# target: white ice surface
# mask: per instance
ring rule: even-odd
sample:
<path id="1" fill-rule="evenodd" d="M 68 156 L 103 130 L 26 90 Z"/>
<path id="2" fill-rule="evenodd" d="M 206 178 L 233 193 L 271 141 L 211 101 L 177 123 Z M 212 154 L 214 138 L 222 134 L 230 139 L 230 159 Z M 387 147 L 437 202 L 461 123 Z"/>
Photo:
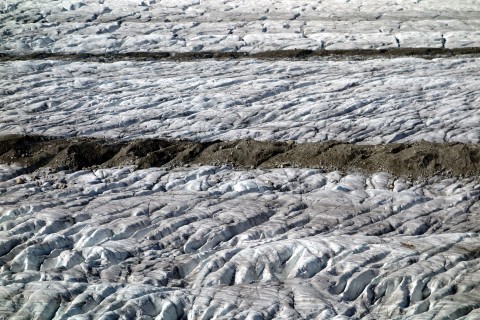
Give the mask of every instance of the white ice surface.
<path id="1" fill-rule="evenodd" d="M 480 2 L 476 0 L 441 1 L 437 0 L 333 0 L 311 1 L 271 0 L 254 1 L 250 0 L 178 0 L 56 0 L 3 0 L 0 4 L 0 52 L 20 53 L 37 52 L 101 53 L 109 52 L 148 51 L 191 52 L 196 51 L 232 51 L 255 52 L 269 50 L 300 49 L 374 49 L 401 47 L 480 47 Z"/>
<path id="2" fill-rule="evenodd" d="M 480 187 L 476 179 L 433 179 L 421 183 L 394 179 L 383 172 L 369 176 L 304 169 L 287 169 L 234 171 L 226 167 L 197 167 L 171 170 L 153 169 L 132 172 L 130 168 L 54 173 L 44 171 L 22 177 L 25 183 L 19 184 L 14 178 L 0 183 L 0 317 L 18 319 L 132 319 L 175 319 L 182 316 L 189 319 L 333 319 L 474 319 L 480 315 L 479 269 Z"/>
<path id="3" fill-rule="evenodd" d="M 455 58 L 424 59 L 416 58 L 376 59 L 362 61 L 260 61 L 256 60 L 175 62 L 129 62 L 99 63 L 47 61 L 0 62 L 0 135 L 15 133 L 43 134 L 57 136 L 90 136 L 116 138 L 162 137 L 206 140 L 251 138 L 259 140 L 294 140 L 300 142 L 315 142 L 329 140 L 338 140 L 371 144 L 425 140 L 437 142 L 454 141 L 468 143 L 480 143 L 480 58 Z"/>
<path id="4" fill-rule="evenodd" d="M 480 186 L 478 179 L 432 179 L 426 182 L 399 181 L 383 173 L 368 176 L 303 169 L 287 169 L 240 171 L 212 167 L 136 171 L 126 168 L 51 174 L 45 171 L 15 179 L 16 167 L 0 164 L 0 318 L 27 319 L 298 319 L 480 319 L 479 206 Z M 0 135 L 15 133 L 121 138 L 162 137 L 208 140 L 250 138 L 265 140 L 325 141 L 331 139 L 372 144 L 423 140 L 480 143 L 480 59 L 466 57 L 428 60 L 408 58 L 355 61 L 242 61 L 76 63 L 45 61 L 0 63 Z M 0 3 L 0 53 L 24 54 L 34 52 L 96 53 L 142 51 L 230 51 L 253 52 L 284 49 L 376 49 L 398 47 L 480 47 L 480 4 L 478 0 L 412 0 L 238 1 L 138 0 L 57 1 L 5 0 Z"/>

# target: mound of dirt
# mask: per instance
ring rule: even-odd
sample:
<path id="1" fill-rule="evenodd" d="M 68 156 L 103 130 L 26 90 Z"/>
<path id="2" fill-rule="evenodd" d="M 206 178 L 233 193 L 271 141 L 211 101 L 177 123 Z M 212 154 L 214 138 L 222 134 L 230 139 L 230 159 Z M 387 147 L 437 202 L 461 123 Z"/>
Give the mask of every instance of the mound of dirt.
<path id="1" fill-rule="evenodd" d="M 53 60 L 79 61 L 98 62 L 133 61 L 188 61 L 210 59 L 241 59 L 245 58 L 273 60 L 297 60 L 312 59 L 326 57 L 330 59 L 349 59 L 362 60 L 382 57 L 386 58 L 405 57 L 415 57 L 430 58 L 449 57 L 463 55 L 479 56 L 480 52 L 480 48 L 476 47 L 466 47 L 464 48 L 404 48 L 370 49 L 332 50 L 273 50 L 254 53 L 239 52 L 235 51 L 227 52 L 211 52 L 207 51 L 197 52 L 142 52 L 108 53 L 104 54 L 84 53 L 75 54 L 71 53 L 49 53 L 43 52 L 20 55 L 16 54 L 0 53 L 0 61 Z"/>
<path id="2" fill-rule="evenodd" d="M 18 163 L 26 173 L 42 167 L 47 167 L 57 170 L 75 170 L 102 167 L 117 167 L 134 164 L 139 169 L 164 166 L 171 167 L 190 165 L 230 165 L 240 168 L 270 168 L 285 167 L 320 168 L 325 170 L 358 171 L 366 173 L 372 173 L 381 171 L 409 178 L 431 177 L 435 175 L 456 176 L 480 176 L 480 146 L 457 143 L 447 143 L 441 144 L 422 141 L 413 143 L 378 145 L 362 145 L 333 141 L 318 143 L 297 144 L 290 142 L 277 142 L 248 140 L 228 141 L 217 141 L 205 143 L 189 141 L 157 139 L 140 139 L 129 141 L 116 141 L 92 138 L 59 138 L 39 136 L 0 136 L 0 163 Z"/>

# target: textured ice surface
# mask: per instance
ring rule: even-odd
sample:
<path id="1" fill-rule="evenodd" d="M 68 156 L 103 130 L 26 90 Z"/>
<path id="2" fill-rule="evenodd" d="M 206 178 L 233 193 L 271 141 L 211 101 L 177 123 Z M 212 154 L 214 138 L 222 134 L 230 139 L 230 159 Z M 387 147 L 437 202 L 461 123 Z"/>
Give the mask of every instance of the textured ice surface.
<path id="1" fill-rule="evenodd" d="M 0 5 L 0 51 L 14 53 L 43 52 L 92 52 L 164 51 L 179 52 L 206 51 L 236 51 L 251 52 L 288 49 L 359 49 L 409 47 L 480 47 L 480 8 L 478 0 L 439 1 L 435 0 L 397 0 L 393 1 L 361 0 L 292 1 L 288 0 L 241 1 L 185 0 L 82 0 L 4 0 Z"/>
<path id="2" fill-rule="evenodd" d="M 480 120 L 480 58 L 442 58 L 429 60 L 416 58 L 376 59 L 361 61 L 260 61 L 256 60 L 175 62 L 128 62 L 100 63 L 45 61 L 29 61 L 5 62 L 0 64 L 0 134 L 27 133 L 61 136 L 89 136 L 119 138 L 152 137 L 198 139 L 203 140 L 251 138 L 259 140 L 294 140 L 298 142 L 336 140 L 374 144 L 381 143 L 426 140 L 437 142 L 453 141 L 469 143 L 480 143 Z"/>
<path id="3" fill-rule="evenodd" d="M 189 319 L 233 318 L 240 319 L 300 318 L 335 319 L 451 319 L 469 315 L 462 319 L 476 319 L 480 313 L 479 269 L 480 187 L 476 179 L 432 179 L 422 183 L 396 179 L 381 173 L 368 176 L 302 169 L 234 171 L 226 167 L 199 167 L 166 171 L 159 169 L 132 171 L 128 168 L 87 171 L 50 173 L 45 172 L 0 182 L 0 317 L 48 319 L 117 319 L 119 314 L 122 319 L 175 319 L 182 316 Z"/>
<path id="4" fill-rule="evenodd" d="M 478 178 L 431 179 L 423 182 L 395 179 L 381 172 L 370 176 L 303 169 L 287 169 L 236 171 L 226 167 L 133 170 L 128 168 L 51 173 L 45 170 L 16 178 L 18 168 L 0 163 L 0 318 L 29 319 L 325 319 L 480 319 L 480 238 L 480 186 Z M 0 64 L 0 135 L 19 133 L 120 138 L 164 137 L 208 140 L 250 138 L 265 140 L 323 141 L 332 139 L 371 144 L 422 140 L 480 143 L 480 59 L 466 57 L 428 60 L 408 58 L 355 61 L 237 61 L 76 63 L 55 61 L 8 62 Z M 480 47 L 480 8 L 478 0 L 435 1 L 423 0 L 372 1 L 366 0 L 287 1 L 89 0 L 8 0 L 0 2 L 0 53 L 24 54 L 34 52 L 94 53 L 144 51 L 194 52 L 199 51 L 229 51 L 252 52 L 288 49 L 374 49 L 402 47 Z"/>

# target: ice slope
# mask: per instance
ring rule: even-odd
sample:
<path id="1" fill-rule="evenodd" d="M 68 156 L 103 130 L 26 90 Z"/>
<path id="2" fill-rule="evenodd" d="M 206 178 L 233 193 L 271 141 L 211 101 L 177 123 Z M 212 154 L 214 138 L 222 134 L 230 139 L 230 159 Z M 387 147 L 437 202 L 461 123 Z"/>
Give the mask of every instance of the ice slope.
<path id="1" fill-rule="evenodd" d="M 364 175 L 306 169 L 234 170 L 228 167 L 158 168 L 134 171 L 132 167 L 64 172 L 39 171 L 16 177 L 19 167 L 0 164 L 0 318 L 5 319 L 361 319 L 480 319 L 479 269 L 480 185 L 478 178 L 433 178 L 427 181 L 400 180 L 383 173 Z M 22 133 L 62 136 L 90 136 L 129 139 L 150 137 L 196 139 L 206 141 L 250 138 L 301 142 L 335 140 L 370 144 L 417 141 L 480 143 L 480 77 L 479 58 L 467 57 L 428 59 L 412 58 L 355 60 L 265 61 L 253 60 L 134 62 L 103 63 L 54 61 L 0 62 L 0 135 Z M 422 47 L 447 48 L 480 47 L 480 6 L 477 0 L 440 1 L 420 0 L 375 1 L 371 0 L 279 1 L 132 0 L 64 1 L 5 0 L 0 3 L 0 53 L 25 54 L 36 52 L 78 53 L 236 51 L 253 53 L 266 50 L 305 49 L 321 50 Z"/>
<path id="2" fill-rule="evenodd" d="M 480 185 L 478 179 L 432 179 L 424 182 L 402 180 L 380 173 L 369 176 L 305 169 L 287 169 L 236 171 L 226 167 L 195 167 L 170 170 L 154 169 L 134 171 L 129 168 L 52 173 L 44 171 L 0 183 L 0 317 L 19 319 L 176 319 L 181 317 L 191 319 L 314 319 L 476 319 L 480 315 L 479 264 L 480 240 L 479 207 Z"/>
<path id="3" fill-rule="evenodd" d="M 207 60 L 187 62 L 119 62 L 111 63 L 44 61 L 21 61 L 0 63 L 0 135 L 22 133 L 61 136 L 89 136 L 132 139 L 142 137 L 180 138 L 204 140 L 232 140 L 245 138 L 305 142 L 336 140 L 371 144 L 425 140 L 436 142 L 449 142 L 480 143 L 480 59 L 463 57 L 430 59 L 411 58 L 375 59 L 360 61 L 339 60 L 283 61 L 236 60 Z"/>
<path id="4" fill-rule="evenodd" d="M 299 49 L 374 49 L 404 47 L 434 47 L 439 48 L 480 47 L 480 6 L 478 0 L 439 1 L 435 0 L 333 0 L 311 1 L 271 0 L 260 1 L 164 0 L 4 0 L 0 5 L 0 52 L 23 54 L 30 52 L 97 52 L 161 51 L 180 52 L 205 51 L 231 51 L 254 52 L 270 50 Z"/>

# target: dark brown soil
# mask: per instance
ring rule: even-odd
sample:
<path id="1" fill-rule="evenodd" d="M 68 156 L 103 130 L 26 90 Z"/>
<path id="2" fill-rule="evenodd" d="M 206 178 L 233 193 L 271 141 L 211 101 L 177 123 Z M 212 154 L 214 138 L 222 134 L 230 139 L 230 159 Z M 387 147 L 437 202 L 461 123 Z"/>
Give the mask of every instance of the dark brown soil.
<path id="1" fill-rule="evenodd" d="M 398 176 L 413 178 L 427 178 L 435 175 L 458 176 L 480 176 L 480 146 L 457 143 L 446 143 L 440 144 L 422 141 L 413 143 L 378 145 L 360 145 L 333 141 L 320 143 L 297 144 L 289 142 L 274 142 L 247 140 L 224 142 L 219 141 L 206 143 L 176 140 L 150 139 L 141 139 L 130 141 L 114 141 L 91 138 L 71 138 L 67 139 L 37 136 L 0 136 L 0 163 L 17 163 L 23 167 L 25 172 L 32 172 L 39 168 L 46 167 L 56 170 L 73 170 L 102 167 L 117 167 L 127 165 L 135 165 L 138 169 L 161 166 L 172 167 L 188 165 L 231 165 L 238 168 L 275 168 L 279 167 L 318 168 L 326 170 L 357 171 L 367 173 L 383 171 Z"/>
<path id="2" fill-rule="evenodd" d="M 275 50 L 249 54 L 244 52 L 186 52 L 182 53 L 166 52 L 139 52 L 117 53 L 94 54 L 86 53 L 75 54 L 55 53 L 33 53 L 21 55 L 16 54 L 0 53 L 0 62 L 4 61 L 31 60 L 56 60 L 79 61 L 107 62 L 124 61 L 156 61 L 160 60 L 179 61 L 190 61 L 204 59 L 238 59 L 247 58 L 273 60 L 297 60 L 312 59 L 326 57 L 330 59 L 347 59 L 361 60 L 377 58 L 390 58 L 410 56 L 415 57 L 428 58 L 449 57 L 463 55 L 480 56 L 480 47 L 468 47 L 466 48 L 455 48 L 451 49 L 441 48 L 407 48 L 373 49 L 335 50 Z"/>

